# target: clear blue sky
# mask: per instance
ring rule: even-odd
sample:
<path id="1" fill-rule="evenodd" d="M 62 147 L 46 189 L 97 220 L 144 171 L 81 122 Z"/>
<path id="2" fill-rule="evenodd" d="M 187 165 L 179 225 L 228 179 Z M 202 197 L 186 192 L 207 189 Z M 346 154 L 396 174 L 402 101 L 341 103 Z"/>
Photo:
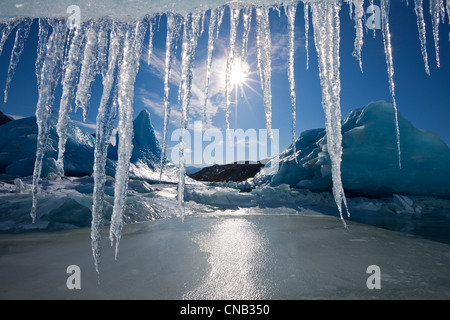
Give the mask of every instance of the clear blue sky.
<path id="1" fill-rule="evenodd" d="M 425 17 L 427 25 L 427 45 L 431 76 L 425 73 L 420 47 L 413 1 L 408 6 L 402 1 L 391 1 L 391 27 L 394 61 L 397 103 L 399 111 L 418 128 L 435 132 L 450 146 L 450 54 L 448 16 L 440 28 L 440 48 L 441 68 L 436 68 L 434 45 L 427 0 L 425 0 Z M 390 100 L 381 30 L 377 30 L 375 40 L 371 29 L 365 34 L 362 52 L 364 74 L 360 71 L 358 63 L 352 56 L 355 31 L 353 22 L 349 17 L 348 4 L 343 4 L 341 12 L 341 105 L 343 118 L 354 109 L 367 105 L 371 101 Z M 302 130 L 324 127 L 324 117 L 321 105 L 321 93 L 318 74 L 317 55 L 314 46 L 312 24 L 309 33 L 309 70 L 306 70 L 306 58 L 303 7 L 301 3 L 297 8 L 296 25 L 295 76 L 297 100 L 297 136 Z M 280 13 L 271 9 L 270 18 L 272 42 L 272 113 L 272 127 L 280 131 L 280 152 L 291 144 L 291 110 L 287 72 L 287 20 L 282 8 Z M 140 69 L 135 86 L 135 116 L 144 109 L 151 111 L 153 124 L 158 133 L 162 136 L 163 76 L 162 70 L 165 51 L 166 19 L 163 15 L 154 38 L 154 50 L 150 67 L 147 62 L 148 33 L 145 39 Z M 34 66 L 36 55 L 38 25 L 35 21 L 11 86 L 8 103 L 3 103 L 3 94 L 1 94 L 0 110 L 7 114 L 33 117 L 38 96 Z M 249 39 L 250 80 L 248 84 L 254 89 L 245 89 L 245 97 L 238 96 L 237 110 L 232 106 L 230 120 L 231 128 L 265 128 L 263 100 L 255 65 L 254 18 Z M 209 108 L 213 116 L 211 126 L 225 130 L 225 122 L 223 82 L 229 32 L 229 12 L 227 8 L 214 51 L 213 70 L 211 83 Z M 200 39 L 195 58 L 191 120 L 201 120 L 209 13 L 206 14 L 205 31 Z M 171 92 L 173 115 L 170 132 L 178 127 L 180 105 L 176 104 L 178 90 L 176 78 L 179 71 L 181 43 L 179 44 L 178 59 L 172 79 Z M 3 93 L 14 35 L 13 33 L 5 44 L 0 60 L 0 88 Z M 94 84 L 88 123 L 94 124 L 102 89 L 101 80 L 99 76 Z M 239 26 L 236 47 L 241 52 L 242 19 Z M 57 90 L 54 109 L 59 109 L 60 85 Z M 72 119 L 81 121 L 81 113 L 72 113 Z"/>

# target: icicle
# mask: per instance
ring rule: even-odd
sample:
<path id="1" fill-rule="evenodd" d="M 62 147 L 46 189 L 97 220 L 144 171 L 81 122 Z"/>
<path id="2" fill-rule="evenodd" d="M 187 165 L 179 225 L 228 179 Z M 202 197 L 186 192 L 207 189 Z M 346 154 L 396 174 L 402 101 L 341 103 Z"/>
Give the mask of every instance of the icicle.
<path id="1" fill-rule="evenodd" d="M 388 72 L 389 86 L 395 117 L 395 123 L 397 138 L 398 159 L 399 163 L 399 167 L 401 168 L 401 155 L 400 138 L 400 134 L 398 120 L 398 112 L 396 104 L 395 92 L 394 73 L 393 57 L 392 52 L 391 40 L 391 36 L 389 26 L 389 12 L 390 0 L 381 0 L 382 29 L 384 46 L 386 57 L 387 68 Z"/>
<path id="2" fill-rule="evenodd" d="M 370 0 L 369 3 L 369 5 L 371 9 L 371 13 L 374 14 L 375 12 L 374 4 L 374 0 Z M 375 40 L 376 36 L 376 32 L 377 28 L 372 28 L 373 30 L 373 37 Z M 366 31 L 367 29 L 367 23 L 366 25 Z"/>
<path id="3" fill-rule="evenodd" d="M 59 138 L 58 147 L 58 156 L 57 163 L 60 169 L 64 170 L 64 159 L 65 147 L 67 139 L 67 128 L 69 119 L 69 115 L 72 110 L 71 106 L 73 101 L 77 78 L 80 70 L 81 55 L 84 36 L 83 30 L 76 27 L 68 55 L 68 59 L 64 68 L 65 70 L 62 82 L 62 97 L 61 95 L 59 114 L 56 129 Z M 64 175 L 64 172 L 60 173 Z"/>
<path id="4" fill-rule="evenodd" d="M 43 160 L 50 128 L 50 124 L 54 99 L 54 92 L 62 72 L 62 64 L 64 49 L 64 44 L 66 29 L 65 21 L 55 21 L 52 23 L 53 31 L 47 44 L 47 50 L 44 59 L 41 71 L 39 94 L 36 110 L 36 119 L 38 127 L 37 147 L 35 165 L 34 167 L 32 192 L 33 200 L 31 212 L 30 214 L 34 223 L 36 219 L 38 184 L 41 174 Z"/>
<path id="5" fill-rule="evenodd" d="M 243 35 L 242 40 L 243 38 L 242 44 L 241 61 L 241 65 L 243 65 L 247 54 L 248 40 L 249 35 L 251 27 L 252 13 L 252 7 L 246 7 L 243 11 Z"/>
<path id="6" fill-rule="evenodd" d="M 220 27 L 222 23 L 225 11 L 225 6 L 223 6 L 216 9 L 218 10 L 217 15 L 217 30 L 216 37 L 218 40 L 219 36 L 219 33 Z"/>
<path id="7" fill-rule="evenodd" d="M 206 11 L 200 13 L 201 15 L 200 20 L 200 24 L 199 37 L 201 37 L 202 36 L 204 32 L 205 22 L 205 15 Z"/>
<path id="8" fill-rule="evenodd" d="M 306 69 L 309 69 L 309 46 L 308 42 L 309 34 L 309 4 L 305 2 L 304 5 L 304 11 L 305 29 L 305 41 L 306 59 Z"/>
<path id="9" fill-rule="evenodd" d="M 297 162 L 296 153 L 296 104 L 295 81 L 294 67 L 295 37 L 295 18 L 297 6 L 297 3 L 285 6 L 285 13 L 287 17 L 288 21 L 288 30 L 289 36 L 288 49 L 289 53 L 288 62 L 288 75 L 290 86 L 290 94 L 292 110 L 292 121 L 293 155 Z"/>
<path id="10" fill-rule="evenodd" d="M 95 74 L 100 74 L 104 77 L 107 71 L 108 65 L 107 57 L 108 51 L 108 43 L 109 31 L 107 27 L 107 23 L 106 22 L 102 24 L 101 25 L 101 26 L 98 33 L 97 52 L 97 57 L 96 61 Z"/>
<path id="11" fill-rule="evenodd" d="M 83 109 L 83 118 L 85 122 L 87 117 L 88 112 L 90 99 L 91 95 L 91 90 L 92 84 L 95 79 L 95 73 L 97 57 L 97 53 L 98 33 L 95 26 L 92 24 L 86 33 L 86 41 L 79 80 L 77 88 L 76 97 L 76 107 L 75 112 L 79 109 Z"/>
<path id="12" fill-rule="evenodd" d="M 7 22 L 2 24 L 0 31 L 0 57 L 3 50 L 3 47 L 11 32 L 16 26 L 24 20 L 24 18 L 15 18 L 11 19 Z"/>
<path id="13" fill-rule="evenodd" d="M 428 60 L 426 45 L 426 31 L 424 18 L 423 9 L 423 0 L 415 0 L 415 10 L 417 18 L 417 23 L 421 45 L 421 49 L 425 67 L 425 70 L 428 75 L 430 75 L 430 71 L 429 67 Z"/>
<path id="14" fill-rule="evenodd" d="M 218 13 L 218 9 L 211 9 L 208 32 L 207 56 L 206 69 L 205 83 L 204 94 L 204 118 L 206 119 L 207 104 L 208 98 L 209 84 L 211 73 L 212 59 L 214 47 L 214 32 L 217 27 L 218 21 L 217 22 Z"/>
<path id="15" fill-rule="evenodd" d="M 450 0 L 447 0 L 446 3 L 446 8 L 447 14 L 449 25 L 450 27 Z M 450 31 L 449 33 L 449 43 L 450 41 Z"/>
<path id="16" fill-rule="evenodd" d="M 151 56 L 153 51 L 153 41 L 154 35 L 155 17 L 151 17 L 149 21 L 149 40 L 148 51 L 147 60 L 147 64 L 150 65 Z"/>
<path id="17" fill-rule="evenodd" d="M 353 19 L 353 1 L 355 0 L 345 0 L 348 2 L 349 8 L 349 15 L 350 19 Z"/>
<path id="18" fill-rule="evenodd" d="M 95 140 L 94 161 L 93 173 L 94 181 L 91 232 L 91 243 L 95 267 L 98 274 L 99 268 L 101 249 L 101 233 L 102 229 L 105 192 L 106 174 L 105 170 L 107 157 L 107 152 L 116 116 L 118 71 L 122 60 L 124 32 L 120 27 L 114 26 L 111 32 L 111 37 L 109 49 L 109 55 L 108 68 L 103 79 L 103 90 L 97 117 L 97 123 Z"/>
<path id="19" fill-rule="evenodd" d="M 347 226 L 342 214 L 342 202 L 347 209 L 346 200 L 342 184 L 341 175 L 342 147 L 341 119 L 340 104 L 340 70 L 339 48 L 340 38 L 339 34 L 340 22 L 339 17 L 340 3 L 315 2 L 311 3 L 315 42 L 316 50 L 318 54 L 319 73 L 322 90 L 322 105 L 325 111 L 326 123 L 327 150 L 330 157 L 332 169 L 333 193 L 340 215 L 345 227 Z M 349 215 L 348 208 L 346 213 Z"/>
<path id="20" fill-rule="evenodd" d="M 228 52 L 227 59 L 225 77 L 225 97 L 226 101 L 225 106 L 225 113 L 226 113 L 225 117 L 226 125 L 227 129 L 230 129 L 229 116 L 229 110 L 231 103 L 231 94 L 232 90 L 231 75 L 234 59 L 234 52 L 236 39 L 237 29 L 239 22 L 240 9 L 236 6 L 230 6 L 230 32 Z"/>
<path id="21" fill-rule="evenodd" d="M 118 114 L 119 118 L 118 133 L 119 138 L 118 151 L 118 159 L 116 167 L 114 199 L 114 207 L 111 219 L 110 232 L 111 245 L 113 245 L 115 239 L 115 255 L 117 260 L 118 250 L 122 232 L 123 224 L 123 213 L 126 203 L 129 175 L 129 169 L 133 146 L 133 112 L 134 86 L 139 67 L 143 41 L 146 30 L 146 25 L 143 21 L 138 21 L 133 28 L 128 30 L 125 39 L 125 45 L 123 51 L 123 55 L 118 82 Z"/>
<path id="22" fill-rule="evenodd" d="M 17 29 L 14 43 L 11 55 L 8 71 L 4 94 L 4 102 L 7 103 L 8 92 L 10 87 L 11 82 L 14 75 L 24 47 L 25 41 L 28 37 L 32 20 L 29 18 L 25 18 L 19 25 Z"/>
<path id="23" fill-rule="evenodd" d="M 171 74 L 172 67 L 176 53 L 176 42 L 179 36 L 179 32 L 181 29 L 181 19 L 173 14 L 167 13 L 167 28 L 166 43 L 165 64 L 164 87 L 164 123 L 163 142 L 160 163 L 160 182 L 162 178 L 162 174 L 164 166 L 164 162 L 167 145 L 168 131 L 169 122 L 171 110 L 171 106 L 169 98 L 169 90 L 170 92 L 169 82 Z"/>
<path id="24" fill-rule="evenodd" d="M 177 194 L 178 192 L 177 200 L 182 210 L 182 214 L 184 217 L 184 210 L 183 206 L 184 198 L 185 174 L 185 134 L 187 129 L 188 115 L 188 110 L 191 96 L 192 76 L 192 69 L 194 60 L 195 52 L 197 45 L 200 14 L 197 12 L 190 15 L 185 19 L 184 24 L 182 52 L 181 81 L 182 95 L 181 137 L 179 153 L 179 180 Z"/>
<path id="25" fill-rule="evenodd" d="M 364 0 L 353 0 L 353 2 L 355 6 L 355 14 L 354 18 L 355 24 L 356 34 L 354 42 L 354 47 L 353 56 L 359 61 L 359 65 L 361 70 L 361 72 L 363 72 L 362 63 L 361 52 L 363 44 L 363 24 L 362 20 L 364 15 Z"/>
<path id="26" fill-rule="evenodd" d="M 263 90 L 263 96 L 266 121 L 266 127 L 270 138 L 272 139 L 271 120 L 271 102 L 272 98 L 271 91 L 271 43 L 270 28 L 268 16 L 268 9 L 263 7 L 261 8 L 256 8 L 256 29 L 255 31 L 256 35 L 257 57 L 257 68 L 261 81 L 261 86 Z"/>
<path id="27" fill-rule="evenodd" d="M 45 56 L 47 50 L 46 45 L 48 37 L 49 29 L 49 25 L 48 21 L 43 19 L 39 19 L 38 45 L 37 48 L 37 57 L 35 65 L 35 71 L 37 79 L 38 89 L 39 91 L 40 85 L 41 71 Z"/>
<path id="28" fill-rule="evenodd" d="M 440 63 L 439 42 L 439 25 L 441 16 L 443 20 L 445 15 L 445 10 L 443 0 L 430 0 L 430 13 L 432 21 L 433 33 L 435 47 L 436 59 L 436 63 L 438 68 L 440 67 Z"/>

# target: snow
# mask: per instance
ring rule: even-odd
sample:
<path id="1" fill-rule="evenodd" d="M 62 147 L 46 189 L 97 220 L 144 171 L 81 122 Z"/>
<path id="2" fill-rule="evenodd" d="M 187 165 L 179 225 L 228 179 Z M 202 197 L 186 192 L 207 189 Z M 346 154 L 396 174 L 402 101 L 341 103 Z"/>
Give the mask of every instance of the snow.
<path id="1" fill-rule="evenodd" d="M 450 170 L 446 164 L 450 162 L 450 148 L 434 133 L 421 130 L 416 128 L 399 114 L 399 124 L 402 136 L 403 168 L 399 169 L 396 151 L 396 142 L 393 133 L 394 121 L 392 105 L 386 102 L 373 102 L 363 108 L 352 111 L 342 124 L 343 144 L 342 182 L 347 194 L 373 197 L 397 194 L 432 196 L 450 198 L 450 188 L 448 182 L 450 178 Z M 259 184 L 268 183 L 272 185 L 288 184 L 293 187 L 306 188 L 315 191 L 331 191 L 330 158 L 326 152 L 327 140 L 324 129 L 316 129 L 303 132 L 296 142 L 297 154 L 292 154 L 292 146 L 266 165 L 279 169 L 275 172 L 263 171 L 254 179 Z"/>

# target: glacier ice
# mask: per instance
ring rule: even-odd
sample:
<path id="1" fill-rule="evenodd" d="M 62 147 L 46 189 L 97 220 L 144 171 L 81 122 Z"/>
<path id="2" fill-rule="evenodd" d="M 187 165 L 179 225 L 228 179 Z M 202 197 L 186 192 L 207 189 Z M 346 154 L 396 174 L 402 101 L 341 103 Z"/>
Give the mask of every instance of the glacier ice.
<path id="1" fill-rule="evenodd" d="M 122 125 L 119 129 L 120 140 L 124 142 L 118 149 L 118 192 L 116 213 L 119 220 L 125 200 L 128 178 L 133 167 L 131 145 L 123 145 L 131 140 L 133 122 L 131 118 L 134 82 L 142 49 L 141 38 L 150 27 L 150 39 L 147 59 L 150 63 L 154 18 L 165 13 L 178 19 L 173 28 L 168 28 L 176 42 L 181 36 L 179 30 L 183 24 L 182 70 L 179 88 L 179 97 L 182 108 L 182 130 L 186 130 L 192 79 L 192 69 L 197 40 L 204 28 L 206 11 L 211 10 L 208 34 L 208 53 L 207 66 L 211 64 L 214 41 L 213 32 L 218 37 L 221 23 L 227 6 L 231 9 L 230 49 L 228 55 L 225 80 L 229 79 L 236 39 L 235 31 L 242 11 L 244 27 L 242 60 L 245 54 L 251 14 L 255 13 L 256 21 L 255 26 L 258 76 L 260 76 L 267 130 L 271 136 L 272 99 L 271 92 L 271 45 L 269 19 L 270 8 L 280 11 L 281 6 L 289 15 L 300 1 L 283 2 L 271 0 L 259 0 L 229 3 L 222 0 L 217 0 L 200 3 L 196 1 L 175 0 L 170 2 L 140 0 L 125 6 L 117 0 L 107 2 L 86 0 L 76 2 L 83 14 L 79 26 L 68 31 L 65 19 L 61 15 L 73 1 L 67 0 L 55 2 L 39 2 L 24 0 L 19 7 L 8 0 L 11 5 L 3 5 L 0 20 L 0 55 L 6 40 L 15 28 L 18 41 L 13 50 L 8 74 L 7 89 L 14 73 L 28 28 L 27 19 L 39 18 L 39 39 L 37 47 L 36 72 L 39 97 L 36 109 L 36 118 L 38 126 L 37 144 L 32 193 L 33 197 L 31 215 L 35 221 L 39 183 L 50 131 L 55 89 L 61 78 L 64 85 L 59 124 L 59 162 L 49 161 L 60 176 L 67 169 L 62 156 L 67 153 L 65 127 L 68 122 L 73 98 L 86 117 L 90 101 L 90 88 L 95 75 L 101 74 L 104 87 L 97 120 L 96 146 L 94 168 L 98 188 L 94 188 L 99 201 L 93 206 L 94 216 L 101 216 L 105 160 L 112 123 L 116 120 L 116 110 Z M 322 103 L 326 116 L 327 148 L 322 151 L 331 157 L 331 173 L 336 204 L 341 212 L 341 205 L 346 202 L 341 180 L 342 144 L 340 117 L 339 45 L 340 35 L 339 13 L 343 2 L 348 4 L 355 23 L 354 55 L 362 68 L 361 52 L 363 41 L 363 0 L 303 0 L 306 40 L 309 27 L 309 12 L 311 8 L 315 42 L 319 60 L 319 72 L 322 89 Z M 389 0 L 381 0 L 383 38 L 394 121 L 397 139 L 398 165 L 403 168 L 407 160 L 402 159 L 400 141 L 400 127 L 395 96 L 394 63 L 389 25 Z M 445 12 L 449 13 L 449 1 L 429 0 L 437 67 L 439 63 L 439 24 L 444 22 Z M 415 5 L 425 70 L 429 72 L 426 56 L 422 2 L 416 0 Z M 165 137 L 160 159 L 162 167 L 165 150 L 171 102 L 165 97 Z M 173 55 L 173 44 L 167 44 L 165 83 L 168 83 Z M 178 198 L 181 205 L 184 195 L 184 161 L 180 164 Z M 231 86 L 226 80 L 226 120 L 228 124 Z M 181 136 L 180 160 L 184 159 L 184 135 Z M 116 239 L 120 238 L 120 222 L 112 231 Z M 205 79 L 205 107 L 207 102 L 209 79 Z M 96 220 L 92 233 L 99 235 L 100 225 Z M 18 162 L 15 166 L 24 168 L 23 163 Z M 289 51 L 292 56 L 294 48 L 291 44 Z M 140 32 L 132 34 L 133 27 Z M 83 42 L 83 47 L 74 45 Z M 308 69 L 308 48 L 306 44 Z"/>

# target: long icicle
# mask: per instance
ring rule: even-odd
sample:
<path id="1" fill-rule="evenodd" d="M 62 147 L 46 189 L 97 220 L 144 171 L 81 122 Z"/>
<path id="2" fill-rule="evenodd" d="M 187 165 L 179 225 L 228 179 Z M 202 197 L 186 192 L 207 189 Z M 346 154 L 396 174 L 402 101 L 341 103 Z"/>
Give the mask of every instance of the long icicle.
<path id="1" fill-rule="evenodd" d="M 421 43 L 421 50 L 425 67 L 425 72 L 429 75 L 430 75 L 430 71 L 429 67 L 427 51 L 426 46 L 426 30 L 423 9 L 423 0 L 415 0 L 415 10 L 417 18 L 417 23 L 420 41 Z"/>
<path id="2" fill-rule="evenodd" d="M 358 60 L 361 72 L 363 72 L 362 61 L 361 53 L 363 44 L 363 25 L 364 7 L 364 0 L 353 0 L 355 7 L 355 13 L 354 18 L 355 24 L 356 34 L 354 42 L 354 50 L 352 55 Z"/>
<path id="3" fill-rule="evenodd" d="M 446 3 L 446 10 L 448 19 L 448 23 L 450 27 L 450 0 L 447 0 Z M 449 32 L 449 43 L 450 41 L 450 30 Z"/>
<path id="4" fill-rule="evenodd" d="M 84 52 L 78 85 L 76 95 L 76 111 L 81 108 L 83 111 L 83 118 L 85 122 L 87 117 L 88 112 L 91 93 L 92 84 L 95 79 L 96 68 L 98 35 L 97 26 L 92 23 L 88 30 L 86 32 L 86 43 L 84 48 Z"/>
<path id="5" fill-rule="evenodd" d="M 105 196 L 106 171 L 107 151 L 116 117 L 117 97 L 117 84 L 121 58 L 123 53 L 123 45 L 124 33 L 123 29 L 115 24 L 111 32 L 111 38 L 109 48 L 109 54 L 108 67 L 103 80 L 103 90 L 97 117 L 94 157 L 94 166 L 93 170 L 94 184 L 92 213 L 91 234 L 91 242 L 95 268 L 99 276 L 99 269 L 101 250 L 101 237 Z"/>
<path id="6" fill-rule="evenodd" d="M 37 81 L 37 85 L 39 91 L 40 86 L 41 72 L 47 48 L 46 49 L 47 39 L 48 41 L 49 28 L 50 26 L 47 20 L 40 18 L 39 21 L 38 42 L 37 49 L 37 56 L 35 64 L 35 70 Z"/>
<path id="7" fill-rule="evenodd" d="M 54 99 L 54 94 L 57 84 L 62 72 L 62 64 L 64 49 L 64 43 L 66 31 L 65 21 L 55 20 L 52 23 L 53 31 L 48 41 L 46 54 L 42 65 L 39 92 L 39 96 L 36 108 L 36 120 L 38 127 L 38 131 L 36 157 L 33 175 L 32 196 L 32 208 L 30 214 L 34 223 L 36 219 L 37 207 L 37 198 L 39 186 L 39 181 L 41 174 L 43 160 L 48 138 L 50 131 L 50 124 Z"/>
<path id="8" fill-rule="evenodd" d="M 169 94 L 170 90 L 169 81 L 171 76 L 172 66 L 175 58 L 176 52 L 176 42 L 178 38 L 181 27 L 181 21 L 180 17 L 167 13 L 167 29 L 166 42 L 165 63 L 164 86 L 164 124 L 161 156 L 160 163 L 160 180 L 161 182 L 165 156 L 167 146 L 168 132 L 169 122 L 171 111 L 171 103 L 169 99 Z"/>
<path id="9" fill-rule="evenodd" d="M 239 22 L 240 8 L 239 10 L 238 6 L 232 5 L 230 8 L 230 31 L 228 52 L 227 57 L 225 77 L 225 100 L 226 98 L 225 107 L 225 117 L 226 125 L 227 129 L 230 129 L 229 116 L 230 112 L 231 98 L 232 89 L 231 76 L 234 60 L 234 52 L 236 40 L 237 29 Z"/>
<path id="10" fill-rule="evenodd" d="M 308 71 L 309 67 L 309 4 L 306 2 L 304 2 L 304 10 L 305 30 L 305 40 L 306 60 L 306 68 Z"/>
<path id="11" fill-rule="evenodd" d="M 435 45 L 436 63 L 437 66 L 439 69 L 440 65 L 439 40 L 439 26 L 441 18 L 444 19 L 445 15 L 445 10 L 443 2 L 443 0 L 430 0 L 430 13 L 432 22 L 434 42 Z"/>
<path id="12" fill-rule="evenodd" d="M 5 43 L 13 29 L 18 25 L 25 19 L 21 17 L 19 18 L 13 18 L 8 21 L 9 22 L 4 23 L 1 25 L 0 34 L 0 55 L 1 55 Z"/>
<path id="13" fill-rule="evenodd" d="M 154 16 L 149 19 L 149 41 L 147 59 L 147 64 L 150 65 L 152 53 L 153 51 L 153 41 L 155 29 L 155 20 L 156 18 Z"/>
<path id="14" fill-rule="evenodd" d="M 339 211 L 340 217 L 346 228 L 347 226 L 342 213 L 342 202 L 347 209 L 346 201 L 341 178 L 342 144 L 340 101 L 339 42 L 340 44 L 339 30 L 340 24 L 339 19 L 340 3 L 315 2 L 311 4 L 313 21 L 315 44 L 318 55 L 319 73 L 322 90 L 322 105 L 325 111 L 326 125 L 327 149 L 331 162 L 332 169 L 333 195 Z M 348 208 L 346 213 L 349 215 Z"/>
<path id="15" fill-rule="evenodd" d="M 107 72 L 108 66 L 108 62 L 107 58 L 108 54 L 108 50 L 109 32 L 108 24 L 106 21 L 100 25 L 98 33 L 97 50 L 97 56 L 95 70 L 95 74 L 101 74 L 103 78 Z"/>
<path id="16" fill-rule="evenodd" d="M 134 26 L 128 30 L 125 39 L 125 45 L 123 53 L 123 58 L 118 81 L 118 114 L 119 118 L 118 133 L 119 138 L 118 151 L 118 159 L 116 169 L 115 181 L 114 204 L 113 213 L 111 218 L 110 235 L 111 245 L 115 244 L 115 257 L 117 258 L 123 227 L 123 214 L 126 204 L 129 175 L 130 160 L 132 155 L 133 145 L 133 116 L 134 86 L 139 67 L 142 50 L 143 41 L 146 30 L 146 24 L 142 21 L 138 21 Z"/>
<path id="17" fill-rule="evenodd" d="M 196 12 L 185 18 L 184 25 L 182 51 L 181 81 L 182 103 L 181 128 L 181 137 L 179 147 L 179 180 L 177 194 L 177 198 L 183 217 L 185 213 L 183 204 L 184 202 L 185 174 L 185 143 L 186 145 L 185 137 L 187 129 L 188 115 L 188 110 L 191 96 L 192 76 L 192 71 L 196 47 L 197 47 L 200 14 Z"/>
<path id="18" fill-rule="evenodd" d="M 214 37 L 214 33 L 217 27 L 218 21 L 217 22 L 218 13 L 218 9 L 211 9 L 208 31 L 208 41 L 206 69 L 205 83 L 204 94 L 204 108 L 203 112 L 205 121 L 207 117 L 207 105 L 209 89 L 209 84 L 211 73 L 212 61 L 214 46 L 215 39 Z"/>
<path id="19" fill-rule="evenodd" d="M 17 67 L 21 55 L 23 51 L 25 42 L 28 37 L 32 21 L 30 18 L 26 18 L 19 24 L 17 29 L 14 43 L 11 55 L 8 71 L 4 94 L 4 102 L 7 103 L 8 93 L 9 89 Z"/>
<path id="20" fill-rule="evenodd" d="M 295 80 L 294 66 L 295 40 L 295 20 L 297 5 L 297 3 L 285 6 L 285 13 L 287 17 L 288 21 L 288 35 L 289 39 L 288 44 L 288 49 L 289 53 L 288 60 L 288 76 L 290 87 L 290 93 L 292 112 L 292 137 L 293 155 L 297 162 L 296 151 L 296 103 Z"/>
<path id="21" fill-rule="evenodd" d="M 256 8 L 256 28 L 255 32 L 256 34 L 257 56 L 257 68 L 261 81 L 261 86 L 263 90 L 263 96 L 267 131 L 270 138 L 273 138 L 272 134 L 271 123 L 272 114 L 271 107 L 272 98 L 271 89 L 271 40 L 269 20 L 268 13 L 269 15 L 269 11 L 266 7 Z"/>
<path id="22" fill-rule="evenodd" d="M 391 42 L 391 37 L 389 23 L 389 12 L 390 0 L 381 0 L 382 29 L 384 46 L 386 57 L 387 68 L 389 84 L 390 93 L 394 111 L 395 119 L 395 124 L 397 139 L 398 159 L 399 167 L 402 167 L 401 155 L 400 134 L 399 126 L 398 121 L 398 112 L 396 102 L 395 93 L 394 70 L 392 49 Z"/>
<path id="23" fill-rule="evenodd" d="M 246 58 L 248 45 L 248 40 L 251 27 L 252 17 L 252 12 L 253 8 L 250 6 L 243 9 L 243 34 L 242 39 L 243 39 L 242 43 L 241 60 L 241 66 L 244 65 L 244 62 Z"/>
<path id="24" fill-rule="evenodd" d="M 66 65 L 65 66 L 65 71 L 62 82 L 62 95 L 60 101 L 60 107 L 58 117 L 58 121 L 56 129 L 59 138 L 58 145 L 58 156 L 57 161 L 58 167 L 62 170 L 61 174 L 64 175 L 64 159 L 65 147 L 67 140 L 67 127 L 69 119 L 69 115 L 72 110 L 72 100 L 73 102 L 77 78 L 80 70 L 80 59 L 83 45 L 84 35 L 83 30 L 79 27 L 74 30 L 74 34 L 70 48 Z"/>

